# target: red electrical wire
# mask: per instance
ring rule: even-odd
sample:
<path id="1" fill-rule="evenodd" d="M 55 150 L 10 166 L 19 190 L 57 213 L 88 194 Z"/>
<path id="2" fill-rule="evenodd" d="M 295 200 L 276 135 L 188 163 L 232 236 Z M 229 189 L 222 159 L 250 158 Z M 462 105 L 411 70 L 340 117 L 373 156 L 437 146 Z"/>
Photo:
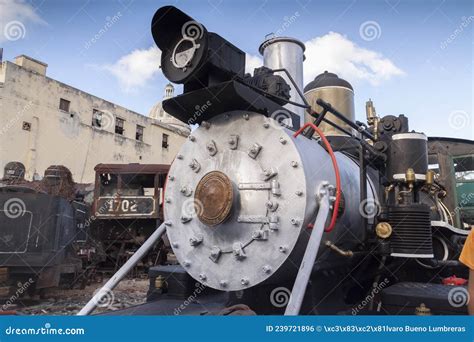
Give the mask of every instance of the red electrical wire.
<path id="1" fill-rule="evenodd" d="M 325 145 L 328 152 L 332 161 L 333 167 L 335 172 L 336 184 L 336 199 L 334 205 L 332 217 L 329 226 L 323 231 L 327 232 L 331 232 L 335 225 L 337 218 L 339 209 L 341 194 L 341 187 L 340 174 L 337 162 L 335 156 L 334 152 L 330 144 L 322 131 L 315 124 L 311 123 L 307 123 L 297 131 L 293 136 L 295 138 L 308 127 L 310 127 L 316 131 Z"/>

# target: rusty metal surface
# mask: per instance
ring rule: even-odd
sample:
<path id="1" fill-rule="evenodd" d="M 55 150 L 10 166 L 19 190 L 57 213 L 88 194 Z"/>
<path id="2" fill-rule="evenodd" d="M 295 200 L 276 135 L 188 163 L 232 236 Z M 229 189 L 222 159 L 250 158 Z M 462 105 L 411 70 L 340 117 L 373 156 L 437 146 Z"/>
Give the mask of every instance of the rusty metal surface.
<path id="1" fill-rule="evenodd" d="M 98 173 L 102 172 L 105 173 L 137 173 L 141 174 L 150 173 L 167 173 L 171 165 L 165 164 L 144 164 L 132 163 L 130 164 L 99 164 L 93 169 Z"/>
<path id="2" fill-rule="evenodd" d="M 205 175 L 197 185 L 195 193 L 196 209 L 197 215 L 201 222 L 207 225 L 212 226 L 222 223 L 229 215 L 231 211 L 233 199 L 233 188 L 230 179 L 223 173 L 219 171 L 211 171 Z"/>

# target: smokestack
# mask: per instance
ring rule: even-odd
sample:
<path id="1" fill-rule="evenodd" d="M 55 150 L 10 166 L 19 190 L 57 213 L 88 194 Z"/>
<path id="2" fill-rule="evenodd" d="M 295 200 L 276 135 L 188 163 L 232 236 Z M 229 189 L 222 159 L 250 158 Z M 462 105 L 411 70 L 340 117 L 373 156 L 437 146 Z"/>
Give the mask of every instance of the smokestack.
<path id="1" fill-rule="evenodd" d="M 264 60 L 264 66 L 271 69 L 279 69 L 283 68 L 287 70 L 295 82 L 298 88 L 302 91 L 303 89 L 303 66 L 305 46 L 302 42 L 296 39 L 288 37 L 272 37 L 267 39 L 260 45 L 259 50 Z M 284 72 L 277 73 L 284 78 L 291 88 L 290 95 L 291 96 L 290 100 L 293 102 L 304 104 L 293 84 Z M 304 108 L 288 104 L 284 107 L 300 117 L 300 127 L 304 122 Z"/>

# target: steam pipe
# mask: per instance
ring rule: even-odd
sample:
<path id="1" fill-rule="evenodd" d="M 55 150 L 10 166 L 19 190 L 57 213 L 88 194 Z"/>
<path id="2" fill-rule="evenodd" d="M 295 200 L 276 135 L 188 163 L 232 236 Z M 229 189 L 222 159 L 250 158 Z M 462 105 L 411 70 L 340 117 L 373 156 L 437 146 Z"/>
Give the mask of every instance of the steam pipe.
<path id="1" fill-rule="evenodd" d="M 316 102 L 317 104 L 331 113 L 348 125 L 356 130 L 369 139 L 374 140 L 374 139 L 373 135 L 361 127 L 345 117 L 345 116 L 332 107 L 332 105 L 326 102 L 319 98 Z"/>

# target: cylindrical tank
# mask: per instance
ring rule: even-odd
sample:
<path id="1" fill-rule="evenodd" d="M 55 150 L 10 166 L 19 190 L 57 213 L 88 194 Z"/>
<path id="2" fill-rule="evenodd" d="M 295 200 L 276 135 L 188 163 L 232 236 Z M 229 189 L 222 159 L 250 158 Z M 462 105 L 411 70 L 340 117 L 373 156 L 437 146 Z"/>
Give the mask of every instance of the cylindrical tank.
<path id="1" fill-rule="evenodd" d="M 311 106 L 316 112 L 320 113 L 322 109 L 316 102 L 319 98 L 329 103 L 342 114 L 352 121 L 355 121 L 354 98 L 354 93 L 353 88 L 350 83 L 343 79 L 339 78 L 336 74 L 326 71 L 319 75 L 312 81 L 305 86 L 304 91 L 305 98 Z M 320 127 L 327 136 L 336 136 L 345 135 L 344 133 L 336 129 L 323 121 L 320 125 Z M 353 131 L 352 128 L 330 113 L 326 113 L 325 117 L 348 131 Z M 305 122 L 312 122 L 316 120 L 307 113 L 305 115 Z"/>
<path id="2" fill-rule="evenodd" d="M 264 60 L 264 66 L 273 69 L 278 69 L 285 68 L 294 80 L 299 89 L 303 89 L 303 66 L 305 46 L 302 42 L 296 39 L 288 37 L 273 37 L 266 40 L 260 45 L 259 50 Z M 290 95 L 290 101 L 303 104 L 303 101 L 284 71 L 277 74 L 282 76 L 291 88 Z M 304 124 L 304 108 L 288 104 L 283 107 L 300 116 L 300 125 Z"/>
<path id="3" fill-rule="evenodd" d="M 415 179 L 419 181 L 424 181 L 426 178 L 426 174 L 428 167 L 427 136 L 422 133 L 410 132 L 408 133 L 404 133 L 394 134 L 388 148 L 388 152 L 389 156 L 387 162 L 387 170 L 386 168 L 387 177 L 390 181 L 399 180 L 405 180 L 405 175 L 408 169 L 413 169 L 415 175 Z"/>
<path id="4" fill-rule="evenodd" d="M 222 114 L 196 129 L 182 147 L 170 169 L 165 195 L 164 213 L 168 223 L 167 234 L 177 259 L 195 279 L 215 289 L 233 291 L 245 289 L 266 281 L 277 281 L 296 274 L 311 231 L 310 224 L 314 223 L 318 208 L 317 189 L 324 180 L 335 185 L 335 173 L 328 153 L 318 143 L 303 136 L 293 137 L 293 132 L 261 114 L 237 111 Z M 359 168 L 355 161 L 336 151 L 336 158 L 339 166 L 344 200 L 343 210 L 333 231 L 323 235 L 316 267 L 331 267 L 336 259 L 341 263 L 341 256 L 327 249 L 325 242 L 329 240 L 346 250 L 355 249 L 357 244 L 364 239 L 365 229 L 360 211 Z M 372 183 L 368 182 L 368 202 L 374 199 Z"/>

